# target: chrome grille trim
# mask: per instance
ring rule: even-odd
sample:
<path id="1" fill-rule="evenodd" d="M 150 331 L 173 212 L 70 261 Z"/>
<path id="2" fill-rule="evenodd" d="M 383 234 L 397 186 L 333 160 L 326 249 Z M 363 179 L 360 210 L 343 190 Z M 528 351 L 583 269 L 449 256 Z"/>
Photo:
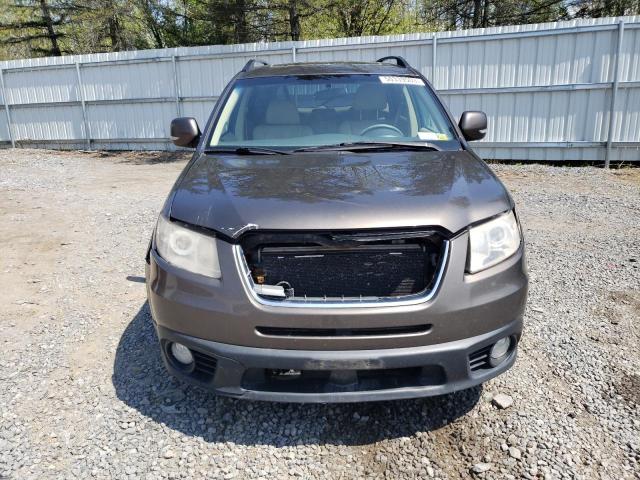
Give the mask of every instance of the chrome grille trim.
<path id="1" fill-rule="evenodd" d="M 272 307 L 297 308 L 366 308 L 415 305 L 427 302 L 435 296 L 439 288 L 449 260 L 450 244 L 449 240 L 443 240 L 443 251 L 432 288 L 426 291 L 415 294 L 398 297 L 370 297 L 335 299 L 322 298 L 290 299 L 278 301 L 266 299 L 257 294 L 254 289 L 254 281 L 240 245 L 233 245 L 234 259 L 242 282 L 248 295 L 261 305 Z"/>

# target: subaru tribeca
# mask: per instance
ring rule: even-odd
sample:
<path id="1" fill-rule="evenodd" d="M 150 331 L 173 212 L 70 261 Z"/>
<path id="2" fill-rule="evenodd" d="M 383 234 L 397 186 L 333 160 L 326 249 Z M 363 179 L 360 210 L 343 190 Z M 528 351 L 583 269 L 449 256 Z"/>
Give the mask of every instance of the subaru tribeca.
<path id="1" fill-rule="evenodd" d="M 148 298 L 166 369 L 173 375 L 219 394 L 241 398 L 293 402 L 342 402 L 395 399 L 439 395 L 477 385 L 509 369 L 515 361 L 528 285 L 521 229 L 511 196 L 489 168 L 470 148 L 468 141 L 484 138 L 488 120 L 483 112 L 464 111 L 457 125 L 427 80 L 400 57 L 387 57 L 371 63 L 298 63 L 272 66 L 252 59 L 226 86 L 202 132 L 194 118 L 177 118 L 171 124 L 171 138 L 176 145 L 195 148 L 194 156 L 179 176 L 162 209 L 148 249 L 146 272 Z"/>

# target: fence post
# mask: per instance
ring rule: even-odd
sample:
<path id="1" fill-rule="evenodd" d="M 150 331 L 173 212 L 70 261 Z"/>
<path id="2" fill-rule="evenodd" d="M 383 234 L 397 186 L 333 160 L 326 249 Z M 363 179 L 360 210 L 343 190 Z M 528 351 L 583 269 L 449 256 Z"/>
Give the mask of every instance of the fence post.
<path id="1" fill-rule="evenodd" d="M 296 63 L 296 46 L 292 46 L 292 63 Z"/>
<path id="2" fill-rule="evenodd" d="M 83 122 L 85 133 L 85 138 L 88 150 L 91 150 L 91 135 L 89 130 L 89 126 L 87 117 L 86 106 L 83 84 L 80 69 L 80 63 L 75 61 L 75 66 L 76 70 L 78 86 L 78 93 L 81 103 L 82 110 Z"/>
<path id="3" fill-rule="evenodd" d="M 432 39 L 432 69 L 431 82 L 434 87 L 435 87 L 436 74 L 437 58 L 437 35 L 434 31 Z"/>
<path id="4" fill-rule="evenodd" d="M 10 141 L 13 149 L 15 146 L 15 141 L 13 137 L 12 130 L 12 126 L 10 110 L 9 104 L 7 99 L 5 86 L 4 81 L 4 75 L 3 70 L 4 69 L 0 68 L 0 88 L 3 101 L 5 109 L 7 124 L 7 128 Z"/>
<path id="5" fill-rule="evenodd" d="M 607 137 L 605 157 L 605 167 L 607 170 L 610 166 L 610 158 L 614 132 L 616 127 L 615 116 L 616 97 L 617 95 L 619 80 L 619 72 L 620 60 L 624 28 L 624 21 L 620 20 L 618 24 L 617 39 L 614 61 L 611 99 L 609 115 L 609 125 Z"/>
<path id="6" fill-rule="evenodd" d="M 180 89 L 178 73 L 177 60 L 175 55 L 173 55 L 172 58 L 173 80 L 174 84 L 174 92 L 176 108 L 176 116 L 179 117 L 181 116 L 180 101 Z"/>

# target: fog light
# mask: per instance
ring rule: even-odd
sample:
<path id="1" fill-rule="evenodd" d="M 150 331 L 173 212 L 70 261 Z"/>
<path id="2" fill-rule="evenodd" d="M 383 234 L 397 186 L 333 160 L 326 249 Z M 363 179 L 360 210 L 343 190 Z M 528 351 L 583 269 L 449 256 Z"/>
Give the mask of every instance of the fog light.
<path id="1" fill-rule="evenodd" d="M 490 356 L 492 360 L 499 360 L 503 358 L 509 352 L 511 345 L 512 341 L 510 337 L 506 337 L 497 341 L 492 347 L 490 352 Z"/>
<path id="2" fill-rule="evenodd" d="M 182 364 L 186 365 L 190 365 L 194 360 L 193 356 L 189 348 L 179 343 L 171 343 L 171 352 L 173 356 L 176 360 Z"/>

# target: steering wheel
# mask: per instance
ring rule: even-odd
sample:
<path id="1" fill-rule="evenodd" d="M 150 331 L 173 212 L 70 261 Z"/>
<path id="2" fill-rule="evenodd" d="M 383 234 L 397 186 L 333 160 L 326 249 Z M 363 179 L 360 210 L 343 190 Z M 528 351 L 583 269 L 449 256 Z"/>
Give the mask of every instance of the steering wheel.
<path id="1" fill-rule="evenodd" d="M 364 136 L 373 130 L 378 129 L 384 129 L 392 131 L 399 135 L 382 135 L 385 136 L 402 136 L 404 135 L 402 131 L 393 125 L 380 123 L 380 124 L 371 125 L 362 130 L 359 135 Z"/>

